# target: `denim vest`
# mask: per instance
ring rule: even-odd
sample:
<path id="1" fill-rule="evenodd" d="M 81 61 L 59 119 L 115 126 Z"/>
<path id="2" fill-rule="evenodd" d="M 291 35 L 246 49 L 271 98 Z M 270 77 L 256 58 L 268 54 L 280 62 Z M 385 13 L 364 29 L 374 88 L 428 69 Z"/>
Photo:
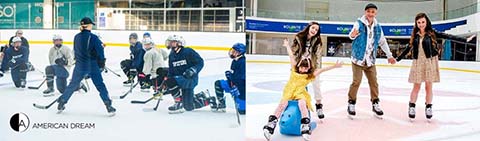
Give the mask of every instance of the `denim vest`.
<path id="1" fill-rule="evenodd" d="M 357 60 L 362 60 L 364 59 L 365 51 L 366 51 L 368 31 L 366 26 L 362 21 L 358 20 L 357 21 L 359 25 L 359 29 L 358 29 L 360 34 L 354 40 L 352 44 L 352 58 L 354 58 Z M 382 29 L 380 25 L 378 24 L 376 24 L 374 28 L 374 38 L 374 47 L 372 55 L 373 55 L 373 63 L 375 63 L 376 53 L 377 55 L 377 50 L 382 31 Z"/>

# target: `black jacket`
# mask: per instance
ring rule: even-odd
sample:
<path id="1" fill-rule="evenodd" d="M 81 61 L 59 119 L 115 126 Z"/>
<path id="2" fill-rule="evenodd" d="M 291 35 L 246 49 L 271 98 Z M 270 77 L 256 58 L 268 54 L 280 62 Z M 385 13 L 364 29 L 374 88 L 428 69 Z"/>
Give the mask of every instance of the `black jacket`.
<path id="1" fill-rule="evenodd" d="M 434 47 L 437 46 L 432 44 L 432 39 L 429 34 L 425 34 L 423 39 L 422 44 L 423 50 L 426 56 L 426 58 L 430 58 L 438 55 L 438 52 L 437 48 Z M 418 59 L 418 54 L 419 50 L 418 48 L 420 37 L 420 35 L 416 34 L 414 37 L 413 44 L 411 45 L 407 46 L 407 48 L 403 51 L 401 55 L 397 57 L 397 61 L 399 61 L 404 58 L 406 54 L 407 54 L 413 49 L 413 59 Z M 456 36 L 440 32 L 436 31 L 434 31 L 435 35 L 438 40 L 438 38 L 449 39 L 454 40 L 462 42 L 466 42 L 466 38 Z"/>

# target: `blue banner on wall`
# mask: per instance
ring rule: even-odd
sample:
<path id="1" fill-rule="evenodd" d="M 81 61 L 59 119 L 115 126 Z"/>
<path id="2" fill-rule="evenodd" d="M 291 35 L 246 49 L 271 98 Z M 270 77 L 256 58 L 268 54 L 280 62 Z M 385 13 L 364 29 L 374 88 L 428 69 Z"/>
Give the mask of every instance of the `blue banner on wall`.
<path id="1" fill-rule="evenodd" d="M 295 33 L 300 31 L 307 26 L 308 22 L 290 22 L 274 21 L 254 19 L 246 19 L 246 31 L 271 32 Z M 320 23 L 320 29 L 322 34 L 328 34 L 347 35 L 350 31 L 354 24 L 340 24 Z M 383 31 L 385 36 L 407 36 L 411 35 L 413 25 L 406 26 L 402 25 L 396 26 L 389 25 L 387 26 L 382 26 Z M 467 20 L 459 20 L 461 21 L 449 22 L 451 23 L 432 24 L 433 28 L 437 30 L 442 32 L 450 29 L 460 25 L 465 25 L 467 22 Z"/>

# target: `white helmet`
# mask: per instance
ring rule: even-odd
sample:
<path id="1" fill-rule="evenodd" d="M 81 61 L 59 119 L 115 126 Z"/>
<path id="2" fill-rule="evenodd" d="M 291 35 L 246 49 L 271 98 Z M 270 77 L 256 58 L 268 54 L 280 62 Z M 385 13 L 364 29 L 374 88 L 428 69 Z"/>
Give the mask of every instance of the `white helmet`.
<path id="1" fill-rule="evenodd" d="M 21 38 L 19 37 L 14 37 L 12 40 L 13 43 L 18 42 L 22 42 Z"/>
<path id="2" fill-rule="evenodd" d="M 62 36 L 58 34 L 54 34 L 52 39 L 55 40 L 63 40 Z"/>
<path id="3" fill-rule="evenodd" d="M 165 43 L 165 46 L 166 44 L 167 48 L 170 48 L 167 46 L 169 46 L 171 41 L 176 41 L 179 47 L 180 46 L 185 46 L 186 44 L 186 43 L 183 37 L 178 35 L 170 35 L 167 39 Z"/>
<path id="4" fill-rule="evenodd" d="M 145 45 L 146 44 L 148 44 L 153 45 L 154 43 L 152 39 L 150 38 L 147 38 L 143 39 L 142 43 Z"/>

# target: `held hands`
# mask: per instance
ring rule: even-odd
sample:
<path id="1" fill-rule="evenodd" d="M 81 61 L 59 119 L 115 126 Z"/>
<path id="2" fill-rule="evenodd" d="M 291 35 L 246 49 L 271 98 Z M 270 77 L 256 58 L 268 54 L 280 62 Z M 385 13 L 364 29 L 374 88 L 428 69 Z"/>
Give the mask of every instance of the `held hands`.
<path id="1" fill-rule="evenodd" d="M 360 34 L 358 30 L 359 29 L 355 29 L 355 27 L 349 36 L 352 38 L 355 38 Z"/>
<path id="2" fill-rule="evenodd" d="M 392 65 L 396 63 L 397 62 L 395 58 L 391 57 L 392 58 L 388 58 L 388 63 L 392 64 Z"/>
<path id="3" fill-rule="evenodd" d="M 332 67 L 337 68 L 341 68 L 343 66 L 344 62 L 339 60 L 337 60 L 335 65 Z"/>

